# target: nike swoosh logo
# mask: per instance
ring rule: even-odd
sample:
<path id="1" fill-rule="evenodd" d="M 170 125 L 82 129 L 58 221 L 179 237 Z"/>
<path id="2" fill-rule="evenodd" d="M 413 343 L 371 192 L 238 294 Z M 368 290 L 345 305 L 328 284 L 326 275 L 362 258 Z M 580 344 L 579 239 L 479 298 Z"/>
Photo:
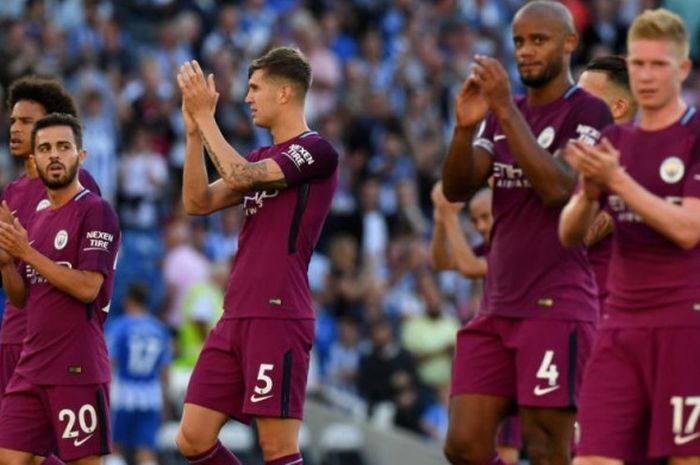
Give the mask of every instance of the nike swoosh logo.
<path id="1" fill-rule="evenodd" d="M 250 401 L 254 403 L 260 402 L 270 398 L 274 396 L 272 395 L 257 397 L 253 394 L 250 398 Z"/>
<path id="2" fill-rule="evenodd" d="M 506 139 L 506 135 L 500 134 L 499 135 L 495 135 L 493 139 L 494 142 L 501 140 Z"/>
<path id="3" fill-rule="evenodd" d="M 683 445 L 688 443 L 699 438 L 700 436 L 700 431 L 699 433 L 695 433 L 687 436 L 683 436 L 677 433 L 674 437 L 674 441 L 675 445 Z"/>
<path id="4" fill-rule="evenodd" d="M 92 437 L 94 433 L 87 436 L 81 440 L 77 439 L 74 440 L 74 445 L 75 447 L 79 447 Z"/>
<path id="5" fill-rule="evenodd" d="M 557 385 L 554 385 L 556 386 L 552 386 L 544 388 L 543 388 L 539 386 L 535 386 L 534 391 L 533 391 L 536 396 L 540 396 L 545 395 L 552 392 L 556 390 L 561 386 Z"/>

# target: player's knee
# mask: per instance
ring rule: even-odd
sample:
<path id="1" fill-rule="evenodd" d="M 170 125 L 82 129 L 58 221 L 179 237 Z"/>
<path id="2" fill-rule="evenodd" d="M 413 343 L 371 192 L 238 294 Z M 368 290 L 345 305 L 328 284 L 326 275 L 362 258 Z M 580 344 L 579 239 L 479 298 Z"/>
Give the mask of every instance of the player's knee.
<path id="1" fill-rule="evenodd" d="M 271 460 L 276 458 L 283 457 L 297 453 L 299 451 L 296 439 L 292 437 L 288 438 L 285 438 L 281 436 L 275 437 L 269 437 L 262 435 L 259 438 L 259 445 L 266 460 Z"/>
<path id="2" fill-rule="evenodd" d="M 19 454 L 13 453 L 6 449 L 0 449 L 0 465 L 30 465 L 32 460 L 31 455 L 27 456 L 26 454 Z"/>
<path id="3" fill-rule="evenodd" d="M 473 438 L 465 437 L 457 437 L 453 435 L 447 437 L 443 450 L 445 456 L 452 465 L 482 465 L 492 459 L 495 452 L 491 447 L 486 445 L 490 441 L 477 441 Z"/>
<path id="4" fill-rule="evenodd" d="M 206 443 L 208 438 L 204 438 L 191 428 L 186 425 L 181 424 L 175 440 L 177 448 L 183 456 L 188 457 L 200 454 L 211 448 L 216 440 L 210 444 Z"/>
<path id="5" fill-rule="evenodd" d="M 568 457 L 568 447 L 565 445 L 556 444 L 555 439 L 543 431 L 539 431 L 534 434 L 528 435 L 526 449 L 527 455 L 529 460 L 532 465 L 537 465 L 555 463 L 561 463 L 557 459 L 560 454 Z"/>

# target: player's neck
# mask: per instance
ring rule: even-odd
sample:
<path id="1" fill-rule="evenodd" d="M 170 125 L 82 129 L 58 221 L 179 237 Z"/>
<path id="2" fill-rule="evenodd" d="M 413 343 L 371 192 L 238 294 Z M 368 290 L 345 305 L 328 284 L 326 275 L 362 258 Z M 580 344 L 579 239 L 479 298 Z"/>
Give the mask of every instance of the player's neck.
<path id="1" fill-rule="evenodd" d="M 38 172 L 36 168 L 36 164 L 34 162 L 31 157 L 26 157 L 24 161 L 24 166 L 25 174 L 30 178 L 37 178 L 38 176 Z"/>
<path id="2" fill-rule="evenodd" d="M 77 178 L 72 183 L 65 187 L 58 189 L 53 189 L 47 188 L 47 196 L 51 204 L 51 209 L 57 209 L 63 206 L 70 201 L 80 192 L 84 189 Z"/>
<path id="3" fill-rule="evenodd" d="M 528 103 L 533 106 L 542 106 L 553 102 L 560 98 L 574 83 L 574 82 L 569 72 L 561 73 L 561 74 L 545 85 L 538 88 L 528 87 Z"/>
<path id="4" fill-rule="evenodd" d="M 681 118 L 687 109 L 687 104 L 679 97 L 670 101 L 665 105 L 657 109 L 652 109 L 640 108 L 640 116 L 639 127 L 644 130 L 653 131 L 662 129 L 671 125 Z"/>
<path id="5" fill-rule="evenodd" d="M 279 121 L 276 121 L 274 125 L 270 127 L 270 131 L 274 144 L 278 144 L 291 139 L 309 130 L 308 126 L 303 113 L 303 107 L 298 111 L 290 112 L 280 115 Z"/>

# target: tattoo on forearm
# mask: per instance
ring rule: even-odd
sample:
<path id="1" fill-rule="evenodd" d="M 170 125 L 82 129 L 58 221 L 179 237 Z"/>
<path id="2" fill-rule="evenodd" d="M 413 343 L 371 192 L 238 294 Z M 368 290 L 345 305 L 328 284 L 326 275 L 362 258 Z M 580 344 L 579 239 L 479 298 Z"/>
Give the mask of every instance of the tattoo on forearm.
<path id="1" fill-rule="evenodd" d="M 585 247 L 589 247 L 597 243 L 612 233 L 614 225 L 612 217 L 607 212 L 600 212 L 596 217 L 586 233 L 584 240 Z"/>
<path id="2" fill-rule="evenodd" d="M 199 130 L 200 136 L 204 146 L 208 154 L 210 159 L 213 163 L 217 171 L 221 177 L 225 179 L 227 175 L 224 168 L 219 156 L 216 154 L 204 133 L 200 128 Z"/>
<path id="3" fill-rule="evenodd" d="M 253 190 L 276 189 L 281 189 L 286 188 L 286 181 L 283 177 L 279 179 L 264 179 L 269 175 L 267 167 L 264 161 L 252 163 L 236 163 L 230 162 L 228 171 L 225 167 L 221 156 L 214 151 L 204 133 L 200 130 L 201 138 L 209 156 L 219 174 L 224 180 L 231 179 L 235 179 L 237 184 L 244 186 L 248 189 Z"/>

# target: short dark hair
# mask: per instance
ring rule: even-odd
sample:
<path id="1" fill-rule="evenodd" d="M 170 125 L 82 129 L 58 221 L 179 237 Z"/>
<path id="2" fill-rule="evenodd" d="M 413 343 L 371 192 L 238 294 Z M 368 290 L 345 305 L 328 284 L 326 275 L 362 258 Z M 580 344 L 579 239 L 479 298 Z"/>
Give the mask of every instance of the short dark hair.
<path id="1" fill-rule="evenodd" d="M 47 114 L 54 113 L 60 113 L 67 114 L 77 117 L 78 113 L 75 103 L 71 95 L 60 82 L 54 79 L 39 78 L 34 76 L 28 76 L 17 80 L 12 83 L 9 89 L 7 103 L 9 109 L 11 110 L 17 102 L 25 100 L 33 101 L 43 106 Z"/>
<path id="2" fill-rule="evenodd" d="M 249 79 L 255 71 L 260 70 L 265 72 L 268 76 L 281 78 L 292 82 L 298 89 L 303 98 L 310 87 L 312 78 L 312 72 L 310 64 L 306 56 L 298 48 L 290 47 L 277 47 L 272 49 L 264 55 L 254 60 L 249 67 L 248 74 Z"/>
<path id="3" fill-rule="evenodd" d="M 619 85 L 629 92 L 630 90 L 629 76 L 625 58 L 618 55 L 608 55 L 595 58 L 588 63 L 585 67 L 585 71 L 597 71 L 605 73 L 609 80 Z"/>
<path id="4" fill-rule="evenodd" d="M 33 127 L 31 137 L 31 143 L 32 153 L 35 151 L 36 135 L 39 130 L 49 127 L 60 126 L 69 126 L 72 130 L 75 139 L 75 143 L 78 150 L 82 150 L 82 126 L 79 119 L 73 115 L 61 113 L 51 113 L 36 121 Z"/>
<path id="5" fill-rule="evenodd" d="M 139 282 L 135 282 L 130 284 L 127 290 L 126 294 L 126 298 L 131 300 L 138 305 L 142 306 L 146 306 L 148 302 L 149 298 L 149 293 L 148 289 L 145 284 Z"/>

